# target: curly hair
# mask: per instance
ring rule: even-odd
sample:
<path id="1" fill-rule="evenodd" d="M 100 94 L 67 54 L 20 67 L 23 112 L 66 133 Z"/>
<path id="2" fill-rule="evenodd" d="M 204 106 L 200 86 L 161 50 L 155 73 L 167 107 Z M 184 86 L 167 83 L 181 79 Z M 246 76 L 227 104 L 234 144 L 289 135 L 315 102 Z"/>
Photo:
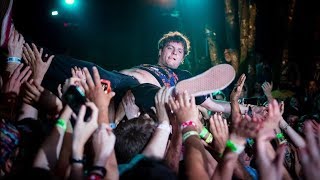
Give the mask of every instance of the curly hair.
<path id="1" fill-rule="evenodd" d="M 163 36 L 158 42 L 158 50 L 162 49 L 168 44 L 166 43 L 173 42 L 182 43 L 184 48 L 184 56 L 187 56 L 189 54 L 191 46 L 190 47 L 190 42 L 188 38 L 184 35 L 181 33 L 177 31 L 173 31 L 175 32 L 168 32 L 168 33 L 163 35 Z"/>

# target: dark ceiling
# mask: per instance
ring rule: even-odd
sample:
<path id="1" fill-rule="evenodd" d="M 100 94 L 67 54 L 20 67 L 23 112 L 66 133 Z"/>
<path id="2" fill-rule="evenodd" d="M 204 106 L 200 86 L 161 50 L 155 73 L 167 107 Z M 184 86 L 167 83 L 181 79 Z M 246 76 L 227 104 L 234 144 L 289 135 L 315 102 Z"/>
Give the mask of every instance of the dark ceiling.
<path id="1" fill-rule="evenodd" d="M 157 41 L 163 33 L 173 30 L 180 30 L 189 36 L 192 42 L 203 37 L 203 29 L 206 24 L 211 24 L 216 29 L 221 46 L 225 46 L 224 21 L 224 5 L 222 0 L 177 0 L 176 9 L 162 7 L 145 3 L 146 0 L 75 0 L 80 3 L 73 9 L 62 9 L 61 0 L 16 0 L 14 20 L 18 30 L 26 36 L 42 46 L 46 46 L 56 52 L 67 54 L 80 59 L 85 59 L 96 63 L 108 69 L 122 69 L 142 63 L 155 63 L 157 55 Z M 288 36 L 286 21 L 288 9 L 286 0 L 256 0 L 258 10 L 256 26 L 257 31 L 256 42 L 256 49 L 260 52 L 275 65 L 279 64 L 284 38 Z M 316 9 L 317 5 L 301 0 L 297 0 L 297 5 L 294 20 L 293 32 L 289 38 L 289 55 L 292 60 L 305 65 L 312 62 L 315 56 L 319 56 L 319 41 L 315 37 L 316 32 L 319 31 L 318 16 Z M 190 61 L 197 62 L 195 59 L 206 56 L 201 43 L 195 42 L 192 51 L 198 51 L 189 57 Z M 54 9 L 59 9 L 61 14 L 57 17 L 52 17 L 50 13 Z M 68 27 L 64 27 L 64 23 L 69 23 Z M 178 17 L 174 10 L 179 10 Z M 202 45 L 205 46 L 205 40 Z"/>

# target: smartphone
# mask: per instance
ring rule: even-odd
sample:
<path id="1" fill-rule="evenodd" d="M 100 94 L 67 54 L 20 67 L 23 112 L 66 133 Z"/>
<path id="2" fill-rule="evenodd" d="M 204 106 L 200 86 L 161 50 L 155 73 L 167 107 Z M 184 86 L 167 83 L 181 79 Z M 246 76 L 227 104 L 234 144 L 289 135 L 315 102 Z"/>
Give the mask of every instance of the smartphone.
<path id="1" fill-rule="evenodd" d="M 78 114 L 82 105 L 86 105 L 85 104 L 87 101 L 85 95 L 85 93 L 77 86 L 71 85 L 62 96 L 62 100 L 66 103 L 68 104 L 75 114 Z M 91 114 L 91 109 L 87 107 L 85 117 L 84 116 L 84 121 L 87 121 Z"/>
<path id="2" fill-rule="evenodd" d="M 111 82 L 109 80 L 101 79 L 100 82 L 101 80 L 101 84 L 102 86 L 104 91 L 108 93 L 112 92 L 111 91 Z"/>

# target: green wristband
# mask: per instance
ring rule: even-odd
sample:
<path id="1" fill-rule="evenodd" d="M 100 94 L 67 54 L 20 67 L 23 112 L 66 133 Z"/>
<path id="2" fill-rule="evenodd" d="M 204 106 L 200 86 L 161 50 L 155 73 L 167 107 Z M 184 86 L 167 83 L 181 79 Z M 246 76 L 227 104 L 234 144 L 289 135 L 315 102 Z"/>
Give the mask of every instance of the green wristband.
<path id="1" fill-rule="evenodd" d="M 61 128 L 65 131 L 67 129 L 67 125 L 64 119 L 60 118 L 59 118 L 56 123 L 56 126 Z"/>
<path id="2" fill-rule="evenodd" d="M 283 133 L 277 133 L 276 136 L 277 139 L 283 139 L 284 137 Z"/>
<path id="3" fill-rule="evenodd" d="M 231 150 L 231 152 L 237 153 L 235 154 L 240 154 L 245 148 L 246 147 L 242 145 L 238 145 L 233 142 L 230 140 L 228 140 L 226 144 L 227 145 L 225 146 Z"/>
<path id="4" fill-rule="evenodd" d="M 185 142 L 190 136 L 195 135 L 199 136 L 200 135 L 196 132 L 198 131 L 189 131 L 183 134 L 183 142 Z"/>
<path id="5" fill-rule="evenodd" d="M 209 131 L 204 127 L 203 127 L 201 132 L 200 132 L 199 136 L 204 139 L 208 132 L 209 134 Z"/>

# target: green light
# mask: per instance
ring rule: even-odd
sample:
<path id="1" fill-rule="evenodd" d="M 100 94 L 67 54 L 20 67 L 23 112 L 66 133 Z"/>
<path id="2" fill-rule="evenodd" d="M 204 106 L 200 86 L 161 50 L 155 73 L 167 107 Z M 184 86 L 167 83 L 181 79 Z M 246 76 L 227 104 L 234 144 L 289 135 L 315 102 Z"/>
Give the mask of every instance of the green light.
<path id="1" fill-rule="evenodd" d="M 70 5 L 74 4 L 74 0 L 65 0 L 65 3 Z"/>
<path id="2" fill-rule="evenodd" d="M 53 16 L 57 16 L 58 15 L 58 11 L 54 10 L 56 11 L 52 11 L 51 14 Z"/>

